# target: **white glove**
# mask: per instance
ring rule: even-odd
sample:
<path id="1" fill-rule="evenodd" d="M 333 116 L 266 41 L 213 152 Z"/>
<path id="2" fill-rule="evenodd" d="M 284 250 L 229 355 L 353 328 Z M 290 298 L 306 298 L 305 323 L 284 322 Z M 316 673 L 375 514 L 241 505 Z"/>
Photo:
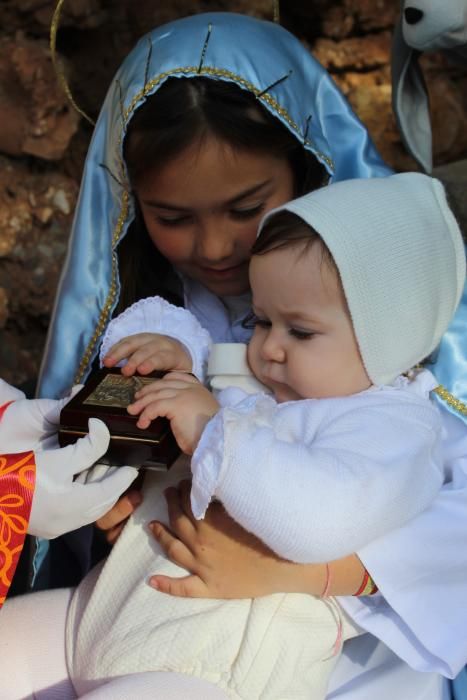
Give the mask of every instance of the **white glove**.
<path id="1" fill-rule="evenodd" d="M 110 437 L 108 429 L 102 421 L 92 418 L 89 422 L 89 434 L 73 444 L 60 449 L 49 449 L 35 453 L 36 465 L 36 486 L 33 499 L 28 532 L 34 535 L 50 539 L 95 521 L 112 507 L 119 497 L 129 486 L 138 474 L 137 469 L 127 466 L 110 471 L 105 471 L 99 481 L 83 484 L 73 480 L 74 475 L 90 468 L 107 450 Z"/>
<path id="2" fill-rule="evenodd" d="M 5 380 L 0 379 L 0 405 L 11 401 L 26 398 L 23 392 L 4 381 Z"/>
<path id="3" fill-rule="evenodd" d="M 27 451 L 35 451 L 41 449 L 45 449 L 58 445 L 56 434 L 58 429 L 60 413 L 64 405 L 83 387 L 78 385 L 73 388 L 71 395 L 59 400 L 47 399 L 38 399 L 28 400 L 23 397 L 13 401 L 5 411 L 0 421 L 0 454 L 10 454 Z"/>

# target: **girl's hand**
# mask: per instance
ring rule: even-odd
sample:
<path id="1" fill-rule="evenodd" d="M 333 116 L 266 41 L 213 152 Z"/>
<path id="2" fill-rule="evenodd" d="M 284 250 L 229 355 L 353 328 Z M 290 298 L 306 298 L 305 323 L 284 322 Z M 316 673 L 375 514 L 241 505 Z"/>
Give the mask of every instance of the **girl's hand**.
<path id="1" fill-rule="evenodd" d="M 97 528 L 105 533 L 105 537 L 109 545 L 114 545 L 121 533 L 128 519 L 139 505 L 142 503 L 142 496 L 141 491 L 137 488 L 130 488 L 124 495 L 120 497 L 112 508 L 105 514 L 95 522 Z"/>
<path id="2" fill-rule="evenodd" d="M 219 502 L 211 503 L 204 520 L 195 520 L 190 507 L 191 482 L 183 481 L 178 488 L 169 488 L 166 493 L 169 510 L 170 529 L 158 522 L 151 523 L 150 528 L 169 558 L 175 563 L 189 570 L 192 574 L 181 578 L 172 578 L 160 575 L 151 577 L 149 584 L 161 592 L 183 597 L 230 599 L 235 598 L 251 598 L 279 592 L 301 592 L 319 595 L 324 590 L 326 579 L 326 565 L 299 565 L 280 559 L 252 534 L 247 532 L 231 519 Z"/>
<path id="3" fill-rule="evenodd" d="M 180 372 L 172 372 L 161 379 L 156 380 L 135 393 L 136 401 L 128 406 L 128 412 L 132 415 L 139 415 L 137 426 L 143 429 L 147 428 L 152 420 L 159 416 L 167 417 L 170 421 L 172 431 L 181 450 L 186 454 L 193 454 L 206 424 L 219 409 L 219 404 L 212 394 L 192 375 Z"/>
<path id="4" fill-rule="evenodd" d="M 124 338 L 115 344 L 103 359 L 104 366 L 110 368 L 115 366 L 122 360 L 128 360 L 122 368 L 122 375 L 131 376 L 137 372 L 144 375 L 156 370 L 178 370 L 192 372 L 192 360 L 190 354 L 180 342 L 167 336 L 153 333 L 138 333 Z"/>

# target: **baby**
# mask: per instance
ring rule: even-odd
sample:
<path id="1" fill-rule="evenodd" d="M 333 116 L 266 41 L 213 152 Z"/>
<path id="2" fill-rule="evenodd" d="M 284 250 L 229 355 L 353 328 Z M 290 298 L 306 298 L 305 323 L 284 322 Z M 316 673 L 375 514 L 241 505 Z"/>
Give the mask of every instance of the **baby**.
<path id="1" fill-rule="evenodd" d="M 155 416 L 167 416 L 182 450 L 193 459 L 175 464 L 168 476 L 147 474 L 143 504 L 129 521 L 107 561 L 89 574 L 76 591 L 67 620 L 67 653 L 69 673 L 79 694 L 116 677 L 137 672 L 166 670 L 205 678 L 234 698 L 323 698 L 336 655 L 336 642 L 359 633 L 333 599 L 294 594 L 278 594 L 252 600 L 226 601 L 172 598 L 149 588 L 144 580 L 149 572 L 176 577 L 187 573 L 169 561 L 144 528 L 149 519 L 167 520 L 163 490 L 192 468 L 191 502 L 195 517 L 202 518 L 212 498 L 220 500 L 233 518 L 282 557 L 297 562 L 327 562 L 352 553 L 427 508 L 442 484 L 441 420 L 430 393 L 437 385 L 429 371 L 414 368 L 435 350 L 459 303 L 465 276 L 465 255 L 461 235 L 440 183 L 426 176 L 412 173 L 374 179 L 342 182 L 311 193 L 270 213 L 263 222 L 250 265 L 253 313 L 247 321 L 254 331 L 248 347 L 248 368 L 267 390 L 250 394 L 237 387 L 226 387 L 215 396 L 192 375 L 176 371 L 141 390 L 129 411 L 139 415 L 138 424 L 144 429 Z M 189 313 L 155 297 L 139 302 L 110 323 L 100 357 L 112 365 L 122 356 L 132 359 L 127 336 L 140 331 L 174 336 L 186 347 L 199 378 L 211 345 L 208 336 Z M 144 337 L 157 348 L 158 338 Z"/>

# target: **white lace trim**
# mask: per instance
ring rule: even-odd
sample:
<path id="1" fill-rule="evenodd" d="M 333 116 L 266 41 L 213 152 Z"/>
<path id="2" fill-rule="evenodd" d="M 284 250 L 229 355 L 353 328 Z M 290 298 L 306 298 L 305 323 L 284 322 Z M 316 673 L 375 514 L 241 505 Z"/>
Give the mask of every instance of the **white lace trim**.
<path id="1" fill-rule="evenodd" d="M 183 308 L 174 306 L 160 297 L 149 297 L 140 300 L 129 307 L 117 317 L 111 321 L 105 333 L 102 343 L 99 356 L 101 366 L 104 357 L 113 345 L 123 338 L 138 333 L 146 332 L 162 334 L 177 340 L 184 345 L 192 358 L 192 373 L 203 382 L 205 378 L 207 362 L 211 346 L 211 338 L 209 334 L 189 311 Z M 119 365 L 120 366 L 126 361 L 122 361 Z"/>

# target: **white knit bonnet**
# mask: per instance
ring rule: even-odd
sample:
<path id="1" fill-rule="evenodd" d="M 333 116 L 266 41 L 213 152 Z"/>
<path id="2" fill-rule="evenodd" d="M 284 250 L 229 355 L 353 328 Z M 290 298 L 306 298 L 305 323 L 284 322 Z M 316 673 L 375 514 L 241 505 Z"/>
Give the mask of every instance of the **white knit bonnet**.
<path id="1" fill-rule="evenodd" d="M 386 384 L 424 359 L 437 347 L 453 316 L 464 286 L 466 270 L 465 251 L 459 227 L 449 207 L 442 183 L 421 173 L 403 173 L 381 178 L 357 179 L 335 183 L 301 197 L 269 213 L 261 224 L 260 231 L 265 222 L 278 211 L 285 210 L 292 212 L 317 231 L 329 249 L 338 268 L 363 362 L 369 377 L 375 385 Z"/>

